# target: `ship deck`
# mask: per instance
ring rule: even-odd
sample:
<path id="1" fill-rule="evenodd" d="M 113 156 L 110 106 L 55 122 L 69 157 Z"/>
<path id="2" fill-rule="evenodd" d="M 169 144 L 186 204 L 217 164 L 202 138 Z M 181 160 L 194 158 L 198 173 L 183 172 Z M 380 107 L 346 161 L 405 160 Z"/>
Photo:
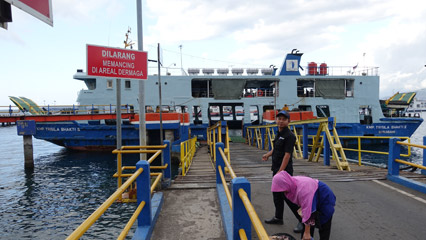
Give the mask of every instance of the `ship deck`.
<path id="1" fill-rule="evenodd" d="M 331 160 L 331 166 L 324 166 L 322 162 L 315 163 L 302 159 L 294 159 L 294 175 L 303 175 L 318 179 L 326 183 L 335 193 L 337 200 L 332 224 L 331 239 L 424 239 L 426 232 L 424 225 L 424 216 L 426 216 L 426 194 L 421 193 L 386 180 L 387 170 L 369 166 L 350 165 L 351 171 L 341 171 L 336 168 Z M 164 190 L 164 204 L 153 232 L 152 239 L 226 239 L 221 216 L 215 181 L 215 171 L 210 161 L 207 151 L 207 147 L 201 147 L 197 152 L 187 176 L 175 179 L 171 187 Z M 231 164 L 238 177 L 246 177 L 251 185 L 251 201 L 268 235 L 285 232 L 290 234 L 299 239 L 300 235 L 292 232 L 297 223 L 289 208 L 285 206 L 284 225 L 272 225 L 264 224 L 263 220 L 272 217 L 274 213 L 274 206 L 270 189 L 272 173 L 270 169 L 271 161 L 264 162 L 260 160 L 265 151 L 240 143 L 231 143 Z M 426 176 L 407 172 L 400 172 L 402 176 L 426 183 Z M 256 233 L 252 229 L 252 239 L 258 239 Z M 317 229 L 314 238 L 319 238 Z M 227 181 L 231 180 L 228 175 Z"/>

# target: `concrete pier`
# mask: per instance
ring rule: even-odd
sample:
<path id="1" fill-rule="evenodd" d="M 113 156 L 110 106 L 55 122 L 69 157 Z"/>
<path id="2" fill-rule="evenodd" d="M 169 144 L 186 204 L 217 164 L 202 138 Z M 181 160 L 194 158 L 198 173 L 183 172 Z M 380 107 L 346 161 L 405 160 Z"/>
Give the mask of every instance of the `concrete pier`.
<path id="1" fill-rule="evenodd" d="M 33 148 L 32 137 L 32 135 L 24 135 L 23 137 L 24 153 L 25 165 L 24 163 L 25 169 L 30 169 L 34 168 Z"/>

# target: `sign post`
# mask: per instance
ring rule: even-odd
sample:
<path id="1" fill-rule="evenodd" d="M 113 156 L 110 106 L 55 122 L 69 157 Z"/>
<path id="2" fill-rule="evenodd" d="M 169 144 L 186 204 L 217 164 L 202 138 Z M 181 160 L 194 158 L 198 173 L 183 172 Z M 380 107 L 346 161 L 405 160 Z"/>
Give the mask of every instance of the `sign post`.
<path id="1" fill-rule="evenodd" d="M 117 99 L 116 110 L 117 117 L 116 121 L 117 131 L 117 149 L 121 149 L 121 79 L 128 79 L 147 80 L 147 52 L 117 48 L 112 48 L 103 46 L 87 45 L 87 75 L 92 76 L 115 78 L 116 82 Z"/>
<path id="2" fill-rule="evenodd" d="M 51 0 L 3 0 L 5 1 L 29 14 L 46 23 L 51 26 L 53 26 L 52 5 Z"/>

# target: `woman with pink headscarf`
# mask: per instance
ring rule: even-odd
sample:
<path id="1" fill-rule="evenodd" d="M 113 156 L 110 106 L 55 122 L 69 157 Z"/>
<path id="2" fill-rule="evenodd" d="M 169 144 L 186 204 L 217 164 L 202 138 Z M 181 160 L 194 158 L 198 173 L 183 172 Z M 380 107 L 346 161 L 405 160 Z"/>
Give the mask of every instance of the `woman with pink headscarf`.
<path id="1" fill-rule="evenodd" d="M 302 233 L 302 239 L 310 240 L 314 232 L 314 226 L 319 227 L 320 240 L 328 240 L 330 237 L 331 224 L 336 198 L 330 188 L 324 183 L 318 180 L 303 176 L 291 176 L 285 171 L 281 171 L 273 177 L 271 189 L 272 192 L 284 192 L 285 196 L 292 202 L 296 204 L 300 207 L 299 211 L 302 218 L 302 222 L 304 223 L 304 229 Z"/>

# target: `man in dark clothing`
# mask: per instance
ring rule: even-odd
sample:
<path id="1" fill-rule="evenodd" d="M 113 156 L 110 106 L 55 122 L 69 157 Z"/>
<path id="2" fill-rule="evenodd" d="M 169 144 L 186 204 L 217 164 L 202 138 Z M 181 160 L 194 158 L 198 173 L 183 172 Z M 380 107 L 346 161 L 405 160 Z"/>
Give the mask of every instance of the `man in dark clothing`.
<path id="1" fill-rule="evenodd" d="M 296 140 L 296 136 L 292 133 L 288 127 L 290 120 L 290 114 L 286 111 L 280 111 L 276 117 L 276 122 L 278 127 L 278 131 L 274 140 L 274 149 L 263 155 L 262 161 L 267 161 L 270 156 L 272 156 L 272 165 L 271 169 L 274 175 L 284 170 L 293 176 L 292 154 Z M 283 224 L 284 205 L 284 201 L 286 202 L 293 213 L 296 217 L 298 219 L 299 223 L 295 229 L 294 227 L 294 232 L 299 232 L 303 231 L 303 224 L 301 224 L 301 218 L 297 212 L 299 207 L 295 204 L 288 200 L 285 196 L 283 192 L 273 192 L 273 197 L 275 208 L 275 215 L 272 219 L 265 220 L 265 223 L 270 224 Z"/>

